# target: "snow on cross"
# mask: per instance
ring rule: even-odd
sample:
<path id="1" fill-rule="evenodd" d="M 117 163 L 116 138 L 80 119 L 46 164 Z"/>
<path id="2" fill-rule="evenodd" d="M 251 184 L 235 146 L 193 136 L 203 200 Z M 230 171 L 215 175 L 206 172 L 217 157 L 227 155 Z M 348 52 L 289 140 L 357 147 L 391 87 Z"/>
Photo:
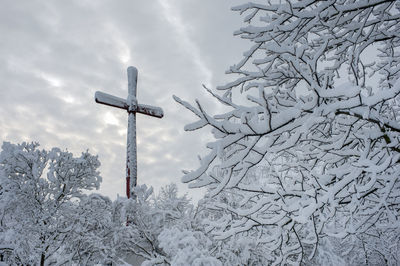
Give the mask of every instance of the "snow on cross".
<path id="1" fill-rule="evenodd" d="M 137 185 L 137 171 L 136 126 L 136 113 L 140 113 L 159 118 L 163 118 L 163 112 L 162 108 L 142 104 L 138 104 L 136 97 L 138 72 L 136 68 L 132 66 L 127 68 L 128 78 L 128 97 L 126 100 L 115 96 L 98 91 L 95 94 L 95 102 L 127 110 L 129 115 L 128 118 L 127 143 L 126 185 L 126 189 L 127 197 L 130 198 L 133 193 L 133 189 L 131 189 Z"/>

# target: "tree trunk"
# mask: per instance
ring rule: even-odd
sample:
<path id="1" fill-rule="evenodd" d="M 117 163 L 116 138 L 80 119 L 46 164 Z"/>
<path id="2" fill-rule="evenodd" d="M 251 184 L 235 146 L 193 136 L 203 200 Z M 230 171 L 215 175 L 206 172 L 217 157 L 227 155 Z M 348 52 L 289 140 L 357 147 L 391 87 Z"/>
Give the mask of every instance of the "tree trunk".
<path id="1" fill-rule="evenodd" d="M 45 255 L 43 252 L 41 255 L 40 266 L 44 266 L 45 264 L 44 265 L 45 261 Z"/>

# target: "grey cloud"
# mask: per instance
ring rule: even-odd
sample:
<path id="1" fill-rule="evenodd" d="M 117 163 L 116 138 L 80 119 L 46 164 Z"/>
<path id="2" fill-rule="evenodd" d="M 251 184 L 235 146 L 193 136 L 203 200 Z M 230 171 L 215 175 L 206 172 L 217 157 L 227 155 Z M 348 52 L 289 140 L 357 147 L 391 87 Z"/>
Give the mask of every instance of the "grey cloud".
<path id="1" fill-rule="evenodd" d="M 0 140 L 17 142 L 33 140 L 38 141 L 46 148 L 56 146 L 69 149 L 77 155 L 87 149 L 99 155 L 103 180 L 101 192 L 113 198 L 118 194 L 124 196 L 127 115 L 125 111 L 94 103 L 94 91 L 100 90 L 123 98 L 127 96 L 126 67 L 132 64 L 139 69 L 138 102 L 163 107 L 166 116 L 161 120 L 138 115 L 138 160 L 139 182 L 158 187 L 171 182 L 179 182 L 182 169 L 191 169 L 197 166 L 197 155 L 206 153 L 205 142 L 212 140 L 208 129 L 188 133 L 183 131 L 184 125 L 196 119 L 191 113 L 173 101 L 171 95 L 175 94 L 190 101 L 198 97 L 212 113 L 217 110 L 215 102 L 210 102 L 200 84 L 208 82 L 196 59 L 200 61 L 211 75 L 211 88 L 228 79 L 223 73 L 229 66 L 237 61 L 246 46 L 240 41 L 232 37 L 232 32 L 240 25 L 241 18 L 228 9 L 238 1 L 168 1 L 174 13 L 183 22 L 185 30 L 184 35 L 168 19 L 159 1 L 126 0 L 117 2 L 109 0 L 93 1 L 39 1 L 27 0 L 19 1 L 5 0 L 0 11 L 0 64 Z M 106 124 L 105 117 L 111 113 L 118 124 Z M 182 190 L 187 185 L 179 185 Z M 199 192 L 193 192 L 196 198 Z"/>

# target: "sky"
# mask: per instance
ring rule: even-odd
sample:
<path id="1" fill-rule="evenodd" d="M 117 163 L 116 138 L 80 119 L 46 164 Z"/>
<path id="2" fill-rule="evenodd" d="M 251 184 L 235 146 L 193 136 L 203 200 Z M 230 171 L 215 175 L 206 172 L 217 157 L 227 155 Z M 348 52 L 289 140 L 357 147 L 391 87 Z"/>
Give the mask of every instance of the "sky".
<path id="1" fill-rule="evenodd" d="M 195 200 L 202 196 L 200 190 L 188 190 L 187 185 L 180 182 L 183 170 L 194 170 L 199 164 L 197 155 L 206 155 L 206 143 L 212 139 L 209 128 L 196 132 L 186 132 L 182 129 L 187 124 L 195 121 L 195 116 L 172 99 L 172 94 L 193 103 L 198 98 L 211 113 L 218 113 L 219 106 L 202 87 L 214 88 L 234 79 L 224 72 L 239 60 L 250 44 L 246 41 L 233 36 L 233 32 L 241 27 L 243 18 L 236 12 L 231 11 L 230 7 L 243 3 L 243 0 L 155 0 L 151 1 L 129 0 L 81 0 L 61 1 L 29 0 L 3 0 L 0 16 L 0 140 L 15 143 L 37 141 L 45 150 L 56 146 L 72 152 L 77 156 L 86 150 L 99 156 L 101 163 L 100 171 L 103 180 L 99 193 L 114 199 L 119 195 L 125 197 L 125 178 L 127 111 L 95 103 L 94 98 L 95 91 L 100 91 L 123 98 L 127 98 L 127 66 L 135 66 L 139 71 L 137 97 L 139 103 L 162 107 L 165 117 L 161 119 L 137 114 L 138 161 L 138 183 L 154 187 L 156 191 L 171 182 L 177 183 L 181 193 L 187 193 Z"/>

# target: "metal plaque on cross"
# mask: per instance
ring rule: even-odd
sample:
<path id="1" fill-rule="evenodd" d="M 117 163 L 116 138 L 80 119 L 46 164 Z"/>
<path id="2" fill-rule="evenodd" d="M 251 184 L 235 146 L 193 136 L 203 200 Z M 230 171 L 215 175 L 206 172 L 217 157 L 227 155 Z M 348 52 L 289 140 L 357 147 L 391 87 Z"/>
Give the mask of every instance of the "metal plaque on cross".
<path id="1" fill-rule="evenodd" d="M 132 66 L 127 68 L 128 78 L 128 96 L 126 100 L 109 94 L 98 91 L 95 94 L 95 101 L 98 103 L 126 110 L 128 113 L 127 147 L 126 177 L 126 192 L 128 199 L 133 195 L 133 189 L 137 184 L 137 154 L 136 131 L 136 113 L 139 113 L 159 118 L 163 118 L 163 111 L 161 108 L 143 104 L 139 104 L 136 97 L 138 72 L 136 68 Z"/>

